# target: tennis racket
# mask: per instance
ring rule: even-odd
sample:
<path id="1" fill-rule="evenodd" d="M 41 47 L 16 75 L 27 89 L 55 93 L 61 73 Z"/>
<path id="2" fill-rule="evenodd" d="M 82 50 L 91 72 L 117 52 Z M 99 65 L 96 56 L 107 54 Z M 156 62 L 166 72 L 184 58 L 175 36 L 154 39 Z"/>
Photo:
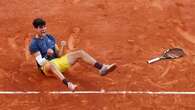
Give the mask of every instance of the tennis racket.
<path id="1" fill-rule="evenodd" d="M 179 48 L 170 48 L 172 49 L 168 49 L 163 52 L 160 56 L 155 58 L 148 61 L 146 62 L 150 64 L 161 60 L 168 59 L 174 59 L 179 58 L 184 56 L 185 54 L 183 50 Z"/>

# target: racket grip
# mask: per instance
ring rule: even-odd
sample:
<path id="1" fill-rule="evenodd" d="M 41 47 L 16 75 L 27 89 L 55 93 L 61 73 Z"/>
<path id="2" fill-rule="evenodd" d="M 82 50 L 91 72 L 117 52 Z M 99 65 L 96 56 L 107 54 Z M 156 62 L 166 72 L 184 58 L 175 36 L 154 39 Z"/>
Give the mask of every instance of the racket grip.
<path id="1" fill-rule="evenodd" d="M 158 61 L 162 58 L 158 57 L 147 61 L 147 63 L 151 64 L 152 63 L 153 63 Z"/>

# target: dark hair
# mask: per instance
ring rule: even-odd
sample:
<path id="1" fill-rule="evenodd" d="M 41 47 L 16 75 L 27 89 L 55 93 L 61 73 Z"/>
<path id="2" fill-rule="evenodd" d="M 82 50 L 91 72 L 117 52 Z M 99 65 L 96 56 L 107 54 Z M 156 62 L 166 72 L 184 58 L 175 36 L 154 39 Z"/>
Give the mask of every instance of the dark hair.
<path id="1" fill-rule="evenodd" d="M 46 25 L 46 22 L 41 18 L 36 18 L 35 20 L 34 18 L 32 25 L 33 23 L 34 28 L 36 28 L 41 27 Z"/>

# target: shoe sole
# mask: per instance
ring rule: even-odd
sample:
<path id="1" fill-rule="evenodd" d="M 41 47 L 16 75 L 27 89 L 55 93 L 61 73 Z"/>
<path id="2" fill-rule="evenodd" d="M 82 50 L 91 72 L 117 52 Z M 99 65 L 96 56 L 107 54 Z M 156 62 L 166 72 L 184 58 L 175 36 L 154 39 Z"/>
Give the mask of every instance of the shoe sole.
<path id="1" fill-rule="evenodd" d="M 103 76 L 109 73 L 110 72 L 111 72 L 116 69 L 117 65 L 116 67 L 116 64 L 114 64 L 110 65 L 110 66 L 105 74 L 100 74 Z"/>

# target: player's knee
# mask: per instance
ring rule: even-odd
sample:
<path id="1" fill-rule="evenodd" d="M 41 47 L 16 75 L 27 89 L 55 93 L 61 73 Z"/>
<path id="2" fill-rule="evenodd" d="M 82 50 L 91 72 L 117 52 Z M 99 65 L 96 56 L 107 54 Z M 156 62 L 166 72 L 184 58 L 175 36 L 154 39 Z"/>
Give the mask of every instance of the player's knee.
<path id="1" fill-rule="evenodd" d="M 78 52 L 76 53 L 79 53 L 81 56 L 84 52 L 85 54 L 85 51 L 81 49 L 80 49 L 76 51 Z"/>
<path id="2" fill-rule="evenodd" d="M 84 50 L 80 50 L 82 56 L 85 56 L 87 54 Z"/>
<path id="3" fill-rule="evenodd" d="M 86 52 L 82 49 L 78 50 L 83 54 Z"/>
<path id="4" fill-rule="evenodd" d="M 74 52 L 72 53 L 74 54 L 70 54 L 76 58 L 81 58 L 85 53 L 85 51 L 81 49 L 79 50 L 78 50 Z"/>

